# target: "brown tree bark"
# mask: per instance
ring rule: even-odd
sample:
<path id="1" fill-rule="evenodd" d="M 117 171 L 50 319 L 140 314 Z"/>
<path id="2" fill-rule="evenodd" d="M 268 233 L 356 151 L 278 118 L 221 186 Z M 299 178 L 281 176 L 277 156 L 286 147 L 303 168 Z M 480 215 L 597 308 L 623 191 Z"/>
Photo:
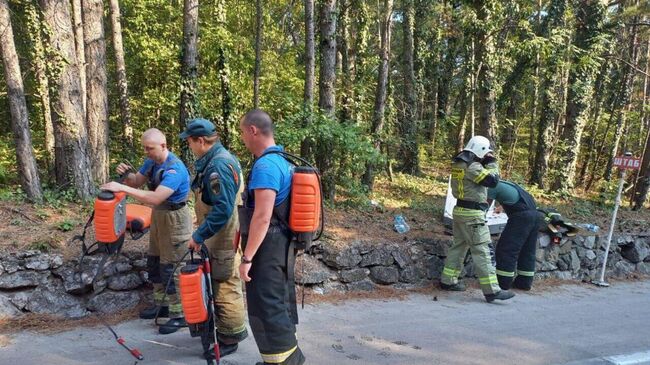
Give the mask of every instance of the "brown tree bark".
<path id="1" fill-rule="evenodd" d="M 495 79 L 493 66 L 495 54 L 494 41 L 492 36 L 485 27 L 480 27 L 476 34 L 477 45 L 476 50 L 476 62 L 479 66 L 477 78 L 477 92 L 479 112 L 479 133 L 490 140 L 494 148 L 496 148 L 497 134 L 496 106 L 495 89 Z M 489 20 L 489 13 L 486 7 L 489 5 L 487 1 L 474 1 L 474 5 L 479 21 L 486 24 Z"/>
<path id="2" fill-rule="evenodd" d="M 336 72 L 336 35 L 337 19 L 336 14 L 337 4 L 337 0 L 322 0 L 320 12 L 320 48 L 321 58 L 319 84 L 319 107 L 326 114 L 334 117 L 335 113 L 335 94 Z"/>
<path id="3" fill-rule="evenodd" d="M 39 97 L 44 131 L 45 158 L 47 171 L 47 179 L 53 182 L 55 180 L 54 171 L 54 143 L 55 145 L 50 102 L 50 97 L 46 67 L 46 60 L 47 58 L 42 36 L 42 22 L 40 12 L 32 1 L 27 1 L 23 3 L 27 20 L 27 30 L 32 48 L 31 56 L 32 60 L 32 65 L 36 78 L 37 85 L 36 89 Z"/>
<path id="4" fill-rule="evenodd" d="M 81 87 L 79 76 L 79 67 L 76 56 L 72 20 L 69 3 L 65 0 L 39 0 L 45 22 L 51 31 L 49 43 L 59 56 L 56 60 L 50 60 L 51 73 L 57 75 L 51 82 L 52 109 L 55 139 L 55 163 L 56 181 L 60 188 L 74 188 L 78 196 L 83 199 L 91 199 L 94 195 L 94 189 L 90 172 L 91 168 L 87 154 L 88 142 L 87 132 L 84 123 Z"/>
<path id="5" fill-rule="evenodd" d="M 260 78 L 261 66 L 262 58 L 261 51 L 263 32 L 263 10 L 261 0 L 256 0 L 256 22 L 255 45 L 255 54 L 254 77 L 254 85 L 253 106 L 255 109 L 259 108 L 259 90 Z"/>
<path id="6" fill-rule="evenodd" d="M 315 68 L 315 58 L 314 25 L 314 0 L 304 0 L 305 16 L 305 78 L 303 100 L 305 117 L 303 121 L 303 127 L 307 127 L 311 122 L 311 118 L 313 111 Z M 310 155 L 311 144 L 308 137 L 301 142 L 301 157 L 306 158 Z"/>
<path id="7" fill-rule="evenodd" d="M 199 0 L 184 0 L 183 21 L 183 37 L 180 85 L 181 83 L 179 127 L 182 133 L 189 121 L 197 116 L 199 105 L 197 85 L 198 73 L 197 67 L 198 49 L 197 39 L 198 35 Z M 193 156 L 186 142 L 182 140 L 181 145 L 181 158 L 188 167 L 193 171 Z"/>
<path id="8" fill-rule="evenodd" d="M 388 77 L 390 62 L 390 48 L 393 6 L 393 0 L 384 0 L 380 23 L 380 48 L 379 52 L 380 64 L 377 77 L 377 83 L 373 113 L 371 132 L 374 147 L 378 154 L 381 150 L 381 134 L 383 129 L 385 108 L 386 104 Z M 362 179 L 363 183 L 367 187 L 369 191 L 373 191 L 376 164 L 371 162 L 366 165 L 366 171 Z"/>
<path id="9" fill-rule="evenodd" d="M 83 22 L 83 8 L 81 0 L 72 0 L 72 8 L 73 24 L 76 56 L 79 67 L 79 75 L 81 86 L 82 103 L 84 118 L 86 117 L 87 99 L 87 94 L 86 90 L 87 86 L 86 75 L 86 69 L 85 46 L 83 30 L 84 27 Z"/>
<path id="10" fill-rule="evenodd" d="M 607 164 L 604 176 L 604 180 L 610 180 L 612 176 L 613 165 L 613 161 L 619 150 L 619 144 L 627 123 L 627 114 L 631 108 L 631 104 L 632 94 L 636 72 L 628 63 L 621 64 L 622 72 L 620 83 L 620 96 L 618 105 L 615 106 L 615 110 L 617 121 L 614 139 L 608 154 Z M 638 56 L 638 26 L 632 26 L 629 37 L 629 43 L 626 52 L 626 58 L 632 64 L 636 64 Z"/>
<path id="11" fill-rule="evenodd" d="M 319 90 L 319 107 L 325 115 L 333 119 L 336 119 L 335 108 L 335 104 L 336 96 L 335 92 L 336 76 L 336 58 L 337 0 L 322 0 L 321 4 L 319 25 L 320 31 L 320 57 Z M 335 179 L 332 175 L 332 161 L 331 154 L 333 147 L 331 144 L 324 141 L 319 141 L 316 156 L 316 163 L 323 176 L 322 180 L 323 184 L 323 195 L 333 202 L 335 194 Z"/>
<path id="12" fill-rule="evenodd" d="M 575 45 L 580 51 L 576 51 L 572 58 L 569 74 L 569 82 L 566 111 L 566 122 L 564 126 L 560 144 L 563 148 L 559 157 L 558 173 L 553 186 L 553 190 L 565 190 L 574 188 L 577 161 L 581 145 L 583 131 L 589 115 L 589 107 L 593 97 L 596 74 L 600 67 L 600 58 L 598 54 L 604 46 L 604 41 L 602 35 L 606 9 L 605 5 L 599 2 L 583 2 L 575 9 L 577 28 L 575 38 Z M 584 57 L 591 57 L 591 62 L 587 63 Z"/>
<path id="13" fill-rule="evenodd" d="M 110 0 L 110 13 L 112 29 L 112 38 L 115 58 L 120 104 L 120 114 L 123 127 L 123 133 L 125 141 L 131 151 L 133 148 L 133 130 L 131 118 L 131 113 L 129 100 L 128 87 L 123 46 L 119 0 Z"/>
<path id="14" fill-rule="evenodd" d="M 103 19 L 104 9 L 103 0 L 82 0 L 83 18 L 83 30 L 85 46 L 85 59 L 87 60 L 86 77 L 87 82 L 86 125 L 88 133 L 90 157 L 94 181 L 98 183 L 108 182 L 109 178 L 109 119 L 107 89 L 106 58 L 106 51 L 104 25 Z"/>
<path id="15" fill-rule="evenodd" d="M 415 21 L 414 17 L 415 11 L 413 0 L 406 0 L 404 3 L 404 16 L 403 25 L 404 45 L 403 49 L 404 61 L 403 67 L 404 81 L 404 89 L 405 109 L 403 115 L 403 119 L 400 124 L 401 134 L 400 156 L 401 162 L 401 170 L 407 174 L 416 175 L 420 173 L 417 128 L 417 99 L 416 82 L 414 66 L 414 41 L 413 36 Z"/>
<path id="16" fill-rule="evenodd" d="M 6 0 L 0 0 L 0 35 L 0 52 L 3 63 L 6 82 L 7 86 L 11 119 L 11 126 L 13 131 L 16 153 L 17 169 L 22 189 L 29 200 L 36 202 L 42 202 L 42 194 L 36 161 L 34 156 L 31 139 L 31 135 L 28 118 L 29 114 L 26 103 L 18 56 L 15 48 L 13 31 L 8 4 Z"/>
<path id="17" fill-rule="evenodd" d="M 641 167 L 637 175 L 637 179 L 635 181 L 634 194 L 632 195 L 633 205 L 633 209 L 637 210 L 642 208 L 647 198 L 650 185 L 650 128 L 646 132 L 645 143 L 643 150 Z M 647 124 L 650 117 L 650 113 L 647 109 L 650 95 L 650 77 L 648 76 L 650 73 L 650 38 L 647 43 L 646 54 L 646 65 L 643 85 L 641 125 L 643 126 Z"/>

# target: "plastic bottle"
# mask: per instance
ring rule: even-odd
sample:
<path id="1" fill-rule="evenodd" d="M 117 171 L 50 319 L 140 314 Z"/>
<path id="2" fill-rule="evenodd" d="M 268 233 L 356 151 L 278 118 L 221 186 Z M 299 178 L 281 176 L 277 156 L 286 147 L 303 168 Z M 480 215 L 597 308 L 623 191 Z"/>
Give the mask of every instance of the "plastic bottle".
<path id="1" fill-rule="evenodd" d="M 594 233 L 599 231 L 599 226 L 592 224 L 580 224 L 579 226 L 587 231 L 591 232 L 595 232 Z"/>
<path id="2" fill-rule="evenodd" d="M 409 231 L 410 229 L 409 225 L 406 223 L 404 217 L 401 215 L 396 215 L 394 218 L 394 228 L 396 232 L 400 233 L 404 233 Z"/>

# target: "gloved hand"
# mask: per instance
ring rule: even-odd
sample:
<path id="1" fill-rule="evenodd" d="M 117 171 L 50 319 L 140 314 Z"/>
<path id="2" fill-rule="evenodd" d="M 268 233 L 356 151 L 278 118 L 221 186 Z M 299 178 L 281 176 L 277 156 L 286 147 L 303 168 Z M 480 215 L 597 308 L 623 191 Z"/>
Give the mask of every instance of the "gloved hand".
<path id="1" fill-rule="evenodd" d="M 488 164 L 496 162 L 496 158 L 492 155 L 491 154 L 486 154 L 488 155 L 484 156 L 480 163 L 484 166 L 488 165 Z"/>

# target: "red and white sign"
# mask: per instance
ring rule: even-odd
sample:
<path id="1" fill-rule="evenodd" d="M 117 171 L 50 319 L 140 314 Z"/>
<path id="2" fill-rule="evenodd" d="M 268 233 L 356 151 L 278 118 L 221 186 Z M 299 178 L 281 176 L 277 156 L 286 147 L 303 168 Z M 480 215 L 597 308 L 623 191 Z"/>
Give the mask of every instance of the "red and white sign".
<path id="1" fill-rule="evenodd" d="M 641 160 L 638 158 L 623 156 L 619 156 L 614 158 L 614 166 L 623 169 L 639 169 L 641 165 Z"/>

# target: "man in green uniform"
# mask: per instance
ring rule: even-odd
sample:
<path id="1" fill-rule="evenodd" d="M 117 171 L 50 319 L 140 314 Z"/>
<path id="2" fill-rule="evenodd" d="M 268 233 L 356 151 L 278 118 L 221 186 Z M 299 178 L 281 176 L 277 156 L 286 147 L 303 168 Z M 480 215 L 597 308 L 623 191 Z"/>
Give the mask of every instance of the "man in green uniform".
<path id="1" fill-rule="evenodd" d="M 190 238 L 192 226 L 191 214 L 186 204 L 190 188 L 189 174 L 183 162 L 167 149 L 166 139 L 163 133 L 157 129 L 153 128 L 143 132 L 142 143 L 147 157 L 137 173 L 129 172 L 130 167 L 122 162 L 116 169 L 120 175 L 127 173 L 124 183 L 111 182 L 103 185 L 101 189 L 116 192 L 122 191 L 141 202 L 153 206 L 150 230 L 149 252 L 147 258 L 149 280 L 154 284 L 154 305 L 140 312 L 140 318 L 152 319 L 157 315 L 171 318 L 159 327 L 159 333 L 164 334 L 173 333 L 186 324 L 184 318 L 178 290 L 178 276 L 180 269 L 174 270 L 175 263 L 187 252 L 184 243 Z M 147 182 L 148 190 L 137 189 Z"/>
<path id="2" fill-rule="evenodd" d="M 212 284 L 215 294 L 217 339 L 221 357 L 237 351 L 239 342 L 248 336 L 245 320 L 246 314 L 243 301 L 242 284 L 238 271 L 241 254 L 238 248 L 233 246 L 239 223 L 236 207 L 240 204 L 243 185 L 239 161 L 219 142 L 214 124 L 204 119 L 198 118 L 191 121 L 180 137 L 187 140 L 189 147 L 197 158 L 194 165 L 196 173 L 192 186 L 195 196 L 195 211 L 199 225 L 188 242 L 188 247 L 196 251 L 200 250 L 200 244 L 205 244 L 211 256 Z M 213 358 L 214 351 L 210 350 L 203 355 L 207 358 Z"/>
<path id="3" fill-rule="evenodd" d="M 499 202 L 508 216 L 508 221 L 499 239 L 496 249 L 496 272 L 500 288 L 508 290 L 512 287 L 525 290 L 531 290 L 535 270 L 538 229 L 538 218 L 539 214 L 533 197 L 518 185 L 510 181 L 500 180 L 495 188 L 488 188 L 488 198 Z"/>
<path id="4" fill-rule="evenodd" d="M 510 299 L 515 295 L 508 291 L 500 289 L 491 259 L 488 245 L 491 239 L 489 229 L 485 220 L 485 214 L 488 209 L 487 198 L 487 188 L 496 186 L 499 179 L 498 166 L 491 150 L 489 140 L 482 136 L 473 136 L 464 149 L 452 159 L 451 187 L 453 196 L 458 200 L 453 211 L 453 227 L 454 241 L 448 252 L 441 279 L 441 288 L 445 290 L 460 291 L 466 290 L 464 285 L 457 280 L 461 273 L 465 256 L 469 249 L 473 259 L 475 271 L 478 276 L 480 286 L 487 302 Z"/>

